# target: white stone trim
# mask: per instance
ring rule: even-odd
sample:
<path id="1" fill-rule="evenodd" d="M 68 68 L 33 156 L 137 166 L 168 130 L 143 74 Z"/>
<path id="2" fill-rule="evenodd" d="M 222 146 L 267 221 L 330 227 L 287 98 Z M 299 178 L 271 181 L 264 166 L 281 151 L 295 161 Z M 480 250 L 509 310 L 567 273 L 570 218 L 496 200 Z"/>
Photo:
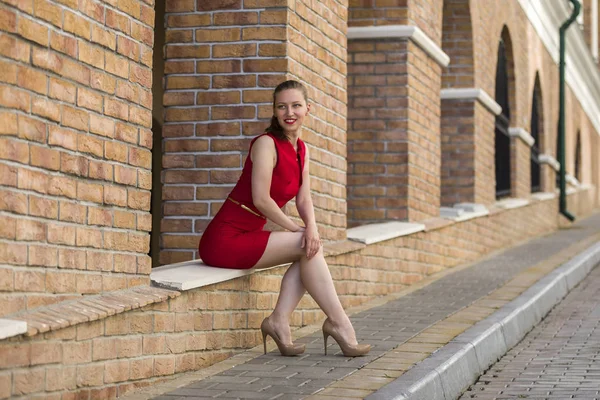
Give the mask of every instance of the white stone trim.
<path id="1" fill-rule="evenodd" d="M 539 201 L 543 201 L 547 200 L 554 199 L 557 197 L 556 193 L 550 192 L 536 192 L 531 195 L 532 198 Z"/>
<path id="2" fill-rule="evenodd" d="M 566 81 L 581 104 L 596 131 L 600 136 L 600 73 L 588 48 L 581 30 L 571 26 L 567 32 L 566 39 Z M 518 0 L 529 20 L 555 62 L 559 62 L 559 38 L 558 29 L 571 13 L 570 2 L 563 1 Z"/>
<path id="3" fill-rule="evenodd" d="M 552 156 L 548 154 L 540 154 L 539 153 L 538 158 L 539 163 L 543 164 L 547 164 L 551 166 L 551 168 L 557 172 L 560 170 L 560 163 Z"/>
<path id="4" fill-rule="evenodd" d="M 152 269 L 150 276 L 151 281 L 161 287 L 182 291 L 190 290 L 196 288 L 226 281 L 254 273 L 258 269 L 237 269 L 217 268 L 206 265 L 199 259 L 190 261 L 167 265 Z"/>
<path id="5" fill-rule="evenodd" d="M 500 115 L 502 111 L 502 107 L 486 92 L 482 89 L 476 88 L 447 88 L 441 90 L 441 100 L 459 100 L 463 99 L 479 101 L 485 108 L 495 115 Z"/>
<path id="6" fill-rule="evenodd" d="M 500 208 L 507 209 L 511 209 L 523 207 L 531 203 L 529 199 L 517 198 L 507 198 L 496 202 L 495 205 Z"/>
<path id="7" fill-rule="evenodd" d="M 401 38 L 411 39 L 439 64 L 444 67 L 448 66 L 450 59 L 448 55 L 417 26 L 407 25 L 384 25 L 382 26 L 354 27 L 349 27 L 347 33 L 348 40 L 357 39 Z"/>
<path id="8" fill-rule="evenodd" d="M 450 207 L 440 207 L 440 217 L 448 219 L 454 219 L 462 216 L 466 212 L 462 209 Z"/>
<path id="9" fill-rule="evenodd" d="M 565 177 L 566 178 L 566 182 L 575 187 L 576 187 L 580 186 L 580 182 L 577 179 L 577 178 L 570 174 L 566 174 Z"/>
<path id="10" fill-rule="evenodd" d="M 510 127 L 509 130 L 509 136 L 514 137 L 521 139 L 524 143 L 528 145 L 528 147 L 532 147 L 535 142 L 535 139 L 524 129 L 520 127 Z"/>
<path id="11" fill-rule="evenodd" d="M 485 204 L 464 202 L 465 203 L 458 203 L 453 206 L 455 208 L 459 208 L 471 213 L 476 212 L 488 212 L 487 206 L 483 205 Z"/>
<path id="12" fill-rule="evenodd" d="M 360 226 L 348 229 L 347 232 L 347 238 L 367 245 L 408 235 L 425 230 L 425 224 L 415 223 L 397 222 L 393 222 L 379 223 Z"/>
<path id="13" fill-rule="evenodd" d="M 26 333 L 27 331 L 27 324 L 25 321 L 21 321 L 6 319 L 0 319 L 0 340 Z"/>
<path id="14" fill-rule="evenodd" d="M 472 219 L 483 216 L 489 215 L 489 211 L 483 204 L 471 203 L 459 203 L 451 207 L 440 207 L 440 217 L 458 222 Z"/>

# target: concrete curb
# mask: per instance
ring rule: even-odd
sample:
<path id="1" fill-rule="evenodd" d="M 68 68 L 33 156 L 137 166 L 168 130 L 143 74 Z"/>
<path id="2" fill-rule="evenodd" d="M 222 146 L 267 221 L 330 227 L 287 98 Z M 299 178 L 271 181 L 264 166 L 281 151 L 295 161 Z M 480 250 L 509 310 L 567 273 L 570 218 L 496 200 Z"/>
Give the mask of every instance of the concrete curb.
<path id="1" fill-rule="evenodd" d="M 364 399 L 368 400 L 456 400 L 485 371 L 517 343 L 557 304 L 578 284 L 583 280 L 600 261 L 600 243 L 596 243 L 535 283 L 518 297 L 487 318 L 479 322 L 423 361 L 392 382 Z"/>

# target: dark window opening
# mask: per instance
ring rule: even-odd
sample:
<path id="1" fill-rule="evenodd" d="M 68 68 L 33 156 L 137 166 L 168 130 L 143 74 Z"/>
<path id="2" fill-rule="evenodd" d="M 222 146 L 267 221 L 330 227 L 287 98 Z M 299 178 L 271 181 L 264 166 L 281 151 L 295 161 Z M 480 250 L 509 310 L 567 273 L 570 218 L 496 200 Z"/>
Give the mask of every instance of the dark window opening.
<path id="1" fill-rule="evenodd" d="M 506 50 L 504 41 L 500 40 L 498 51 L 498 56 L 496 78 L 495 98 L 497 103 L 502 107 L 502 113 L 496 117 L 495 124 L 495 167 L 496 189 L 496 198 L 502 198 L 510 195 L 511 187 L 510 139 L 509 131 L 510 120 L 509 101 L 507 63 Z"/>
<path id="2" fill-rule="evenodd" d="M 530 133 L 534 140 L 534 144 L 531 148 L 531 192 L 539 192 L 541 189 L 539 154 L 539 123 L 540 125 L 538 109 L 538 88 L 534 89 L 532 105 L 531 121 L 530 128 Z"/>
<path id="3" fill-rule="evenodd" d="M 150 247 L 150 255 L 153 267 L 159 266 L 160 246 L 160 238 L 162 214 L 162 183 L 161 178 L 162 168 L 162 131 L 164 119 L 163 95 L 164 59 L 163 48 L 165 41 L 165 1 L 157 1 L 155 13 L 155 27 L 153 63 L 153 114 L 152 131 L 153 137 L 152 160 L 152 182 L 151 203 L 152 225 Z"/>
<path id="4" fill-rule="evenodd" d="M 558 121 L 557 122 L 557 128 L 556 133 L 557 131 L 556 138 L 556 145 L 555 156 L 556 160 L 560 163 L 560 153 L 559 155 L 560 147 L 560 136 L 559 131 L 560 131 L 559 127 L 560 125 Z M 560 186 L 560 174 L 558 170 L 555 175 L 555 180 L 557 188 L 558 187 Z"/>
<path id="5" fill-rule="evenodd" d="M 581 171 L 582 171 L 581 164 L 581 147 L 580 132 L 578 132 L 577 135 L 576 139 L 575 154 L 575 166 L 574 164 L 575 172 L 575 178 L 580 182 L 582 182 Z"/>

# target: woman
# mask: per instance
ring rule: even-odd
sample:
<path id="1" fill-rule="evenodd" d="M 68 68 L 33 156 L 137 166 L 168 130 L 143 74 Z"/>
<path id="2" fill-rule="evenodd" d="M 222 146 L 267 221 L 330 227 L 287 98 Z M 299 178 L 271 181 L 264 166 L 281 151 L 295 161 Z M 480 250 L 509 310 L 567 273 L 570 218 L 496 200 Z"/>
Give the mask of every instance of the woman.
<path id="1" fill-rule="evenodd" d="M 322 245 L 315 220 L 313 204 L 310 194 L 309 157 L 308 149 L 300 138 L 301 128 L 311 109 L 304 86 L 296 81 L 289 80 L 278 85 L 273 94 L 273 117 L 266 131 L 251 142 L 249 156 L 246 161 L 240 179 L 219 211 L 204 232 L 199 245 L 200 256 L 206 264 L 217 267 L 242 269 L 268 267 L 286 263 L 292 263 L 284 275 L 279 296 L 274 312 L 262 322 L 261 327 L 266 354 L 266 336 L 272 336 L 282 355 L 290 356 L 300 354 L 305 350 L 304 345 L 292 344 L 289 322 L 292 313 L 307 290 L 328 317 L 323 325 L 326 355 L 328 336 L 333 336 L 346 356 L 357 356 L 366 354 L 370 349 L 370 345 L 358 345 L 353 327 L 337 296 L 334 285 L 323 254 Z M 300 226 L 282 212 L 281 208 L 295 196 L 298 213 L 306 226 Z M 272 232 L 263 230 L 267 218 L 288 231 Z"/>

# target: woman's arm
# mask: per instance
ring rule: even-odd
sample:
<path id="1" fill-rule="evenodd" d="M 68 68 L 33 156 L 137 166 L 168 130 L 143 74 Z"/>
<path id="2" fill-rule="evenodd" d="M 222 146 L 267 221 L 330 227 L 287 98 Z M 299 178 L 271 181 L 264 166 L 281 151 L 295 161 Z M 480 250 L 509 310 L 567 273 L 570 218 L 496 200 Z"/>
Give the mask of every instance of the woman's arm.
<path id="1" fill-rule="evenodd" d="M 299 214 L 306 226 L 303 241 L 303 246 L 306 250 L 307 257 L 310 258 L 316 254 L 321 246 L 321 242 L 316 223 L 313 203 L 310 192 L 309 154 L 307 146 L 305 149 L 305 164 L 302 173 L 302 185 L 296 197 L 296 206 Z"/>
<path id="2" fill-rule="evenodd" d="M 294 232 L 303 229 L 284 214 L 270 195 L 270 190 L 273 171 L 275 164 L 277 155 L 274 142 L 271 138 L 265 135 L 256 140 L 252 147 L 250 156 L 252 161 L 252 197 L 254 206 L 267 218 L 283 228 Z"/>

